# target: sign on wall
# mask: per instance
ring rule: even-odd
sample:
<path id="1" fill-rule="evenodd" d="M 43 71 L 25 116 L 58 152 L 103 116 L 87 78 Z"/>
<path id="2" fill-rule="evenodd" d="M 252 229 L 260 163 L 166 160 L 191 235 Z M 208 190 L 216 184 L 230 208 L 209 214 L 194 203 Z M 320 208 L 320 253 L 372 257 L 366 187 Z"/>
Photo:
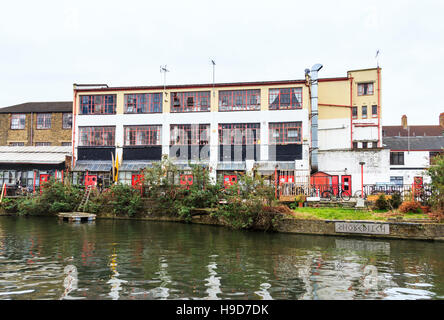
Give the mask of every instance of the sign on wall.
<path id="1" fill-rule="evenodd" d="M 335 232 L 340 233 L 347 233 L 370 234 L 390 234 L 389 224 L 383 223 L 370 223 L 348 222 L 335 222 Z"/>

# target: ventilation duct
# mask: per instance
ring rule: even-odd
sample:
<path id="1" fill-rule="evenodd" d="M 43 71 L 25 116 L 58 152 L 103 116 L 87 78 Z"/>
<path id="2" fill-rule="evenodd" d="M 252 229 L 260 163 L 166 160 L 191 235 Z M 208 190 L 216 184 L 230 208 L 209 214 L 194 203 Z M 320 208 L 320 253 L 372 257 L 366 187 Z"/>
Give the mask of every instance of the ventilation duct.
<path id="1" fill-rule="evenodd" d="M 314 173 L 318 171 L 318 71 L 324 66 L 321 64 L 315 64 L 311 69 L 310 74 L 311 96 L 311 138 L 312 142 L 311 159 L 311 172 Z"/>

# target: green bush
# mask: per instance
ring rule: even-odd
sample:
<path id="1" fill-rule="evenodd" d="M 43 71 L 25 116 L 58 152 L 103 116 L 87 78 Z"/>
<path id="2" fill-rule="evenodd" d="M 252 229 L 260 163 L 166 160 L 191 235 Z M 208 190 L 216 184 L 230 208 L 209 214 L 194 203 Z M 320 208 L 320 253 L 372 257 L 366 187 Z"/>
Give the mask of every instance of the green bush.
<path id="1" fill-rule="evenodd" d="M 91 199 L 87 204 L 85 209 L 89 212 L 98 214 L 105 213 L 111 213 L 117 216 L 134 216 L 142 211 L 143 207 L 142 199 L 139 191 L 128 185 L 120 183 L 113 185 L 102 193 L 93 195 Z"/>
<path id="2" fill-rule="evenodd" d="M 375 205 L 376 209 L 381 210 L 387 210 L 389 207 L 389 202 L 387 200 L 385 196 L 385 194 L 380 194 L 375 202 Z"/>
<path id="3" fill-rule="evenodd" d="M 402 202 L 401 194 L 399 192 L 395 192 L 395 193 L 391 195 L 391 197 L 388 201 L 391 208 L 394 209 L 398 209 Z"/>

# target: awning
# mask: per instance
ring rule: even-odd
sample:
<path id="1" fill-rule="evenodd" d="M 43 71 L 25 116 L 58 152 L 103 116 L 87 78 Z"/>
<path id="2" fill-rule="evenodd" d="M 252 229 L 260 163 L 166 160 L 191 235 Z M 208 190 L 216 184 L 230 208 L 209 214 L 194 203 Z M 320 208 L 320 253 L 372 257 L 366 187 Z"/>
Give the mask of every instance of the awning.
<path id="1" fill-rule="evenodd" d="M 246 170 L 246 166 L 245 162 L 219 162 L 217 166 L 217 170 L 225 170 L 229 171 L 236 170 Z"/>
<path id="2" fill-rule="evenodd" d="M 72 148 L 68 147 L 46 146 L 38 147 L 30 146 L 32 147 L 24 146 L 2 146 L 0 149 L 0 163 L 13 163 L 20 164 L 18 163 L 41 164 L 59 164 L 65 162 L 65 157 L 71 155 Z"/>
<path id="3" fill-rule="evenodd" d="M 112 168 L 112 162 L 110 161 L 85 161 L 81 160 L 76 162 L 74 169 L 71 171 L 86 171 L 103 172 L 107 172 L 111 170 Z"/>
<path id="4" fill-rule="evenodd" d="M 147 167 L 152 167 L 153 163 L 154 162 L 148 161 L 124 161 L 119 168 L 119 171 L 139 171 L 144 169 Z"/>
<path id="5" fill-rule="evenodd" d="M 278 161 L 280 162 L 256 162 L 255 165 L 257 170 L 262 172 L 263 171 L 270 171 L 274 172 L 276 168 L 276 164 L 277 166 L 277 170 L 295 170 L 295 163 L 294 161 L 288 162 Z"/>

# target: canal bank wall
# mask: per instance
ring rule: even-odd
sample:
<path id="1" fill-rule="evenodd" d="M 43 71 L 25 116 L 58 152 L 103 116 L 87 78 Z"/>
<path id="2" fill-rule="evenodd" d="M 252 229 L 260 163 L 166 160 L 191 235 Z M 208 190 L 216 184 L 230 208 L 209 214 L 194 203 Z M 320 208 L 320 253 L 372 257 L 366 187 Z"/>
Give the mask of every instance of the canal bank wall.
<path id="1" fill-rule="evenodd" d="M 416 222 L 403 222 L 355 220 L 312 220 L 287 218 L 280 220 L 276 229 L 277 232 L 292 234 L 320 235 L 350 237 L 381 238 L 415 240 L 444 241 L 444 223 Z M 230 226 L 222 220 L 206 215 L 201 215 L 193 216 L 190 222 L 179 217 L 165 216 L 149 216 L 137 218 L 116 217 L 110 216 L 98 216 L 97 219 L 121 219 L 176 222 L 201 224 L 217 226 Z"/>

